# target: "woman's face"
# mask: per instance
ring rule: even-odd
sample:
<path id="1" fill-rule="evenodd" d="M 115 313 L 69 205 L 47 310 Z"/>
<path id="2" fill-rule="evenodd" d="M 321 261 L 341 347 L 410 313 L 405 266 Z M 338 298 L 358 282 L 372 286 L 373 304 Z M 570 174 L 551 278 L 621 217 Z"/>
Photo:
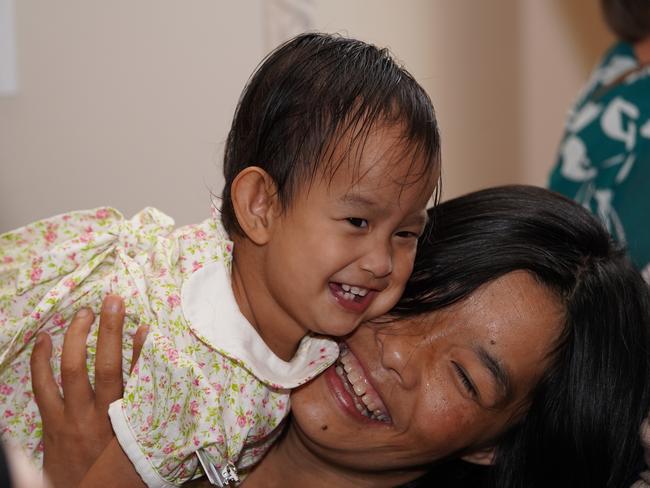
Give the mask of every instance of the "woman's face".
<path id="1" fill-rule="evenodd" d="M 301 439 L 318 457 L 342 467 L 364 470 L 384 470 L 416 466 L 455 454 L 464 455 L 480 451 L 526 410 L 528 395 L 549 363 L 548 354 L 561 331 L 562 309 L 552 293 L 537 283 L 530 274 L 522 271 L 508 274 L 479 289 L 464 302 L 420 318 L 405 320 L 386 326 L 363 325 L 345 342 L 349 352 L 343 354 L 337 370 L 333 367 L 310 383 L 295 391 L 292 396 L 293 426 Z M 360 405 L 370 405 L 372 413 L 364 407 L 359 413 Z"/>

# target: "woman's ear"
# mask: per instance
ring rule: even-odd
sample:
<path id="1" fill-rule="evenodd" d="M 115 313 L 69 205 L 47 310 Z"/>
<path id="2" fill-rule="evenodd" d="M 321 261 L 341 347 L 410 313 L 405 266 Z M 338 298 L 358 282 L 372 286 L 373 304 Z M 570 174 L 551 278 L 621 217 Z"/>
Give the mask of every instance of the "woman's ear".
<path id="1" fill-rule="evenodd" d="M 231 197 L 236 217 L 240 227 L 249 239 L 257 245 L 263 245 L 267 243 L 271 234 L 271 228 L 277 213 L 278 198 L 276 185 L 270 175 L 260 167 L 252 166 L 244 169 L 236 176 L 231 185 Z"/>
<path id="2" fill-rule="evenodd" d="M 461 459 L 467 462 L 475 464 L 488 466 L 494 464 L 496 453 L 496 447 L 490 447 L 475 451 L 469 454 L 462 456 Z"/>

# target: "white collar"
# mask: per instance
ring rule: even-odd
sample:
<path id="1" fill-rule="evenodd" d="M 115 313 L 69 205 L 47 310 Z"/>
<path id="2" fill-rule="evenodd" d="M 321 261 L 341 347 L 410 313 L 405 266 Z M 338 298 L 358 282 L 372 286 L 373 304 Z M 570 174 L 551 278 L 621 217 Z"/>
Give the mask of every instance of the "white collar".
<path id="1" fill-rule="evenodd" d="M 203 266 L 186 279 L 181 290 L 181 300 L 183 313 L 193 332 L 204 342 L 221 353 L 239 362 L 246 369 L 263 382 L 273 387 L 287 389 L 296 387 L 310 380 L 335 361 L 339 353 L 338 347 L 334 340 L 307 336 L 303 338 L 295 355 L 288 363 L 275 355 L 240 311 L 233 293 L 228 270 L 223 262 L 215 261 Z"/>

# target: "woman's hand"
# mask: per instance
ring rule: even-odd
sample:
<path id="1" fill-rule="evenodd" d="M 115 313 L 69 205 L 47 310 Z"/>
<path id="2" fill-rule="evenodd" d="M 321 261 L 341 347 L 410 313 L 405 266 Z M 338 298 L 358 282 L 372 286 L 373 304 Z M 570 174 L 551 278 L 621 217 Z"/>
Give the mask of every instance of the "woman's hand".
<path id="1" fill-rule="evenodd" d="M 50 337 L 44 332 L 38 335 L 31 359 L 32 384 L 36 402 L 42 416 L 44 452 L 44 470 L 55 487 L 77 486 L 98 457 L 114 437 L 108 415 L 108 404 L 122 397 L 122 331 L 124 319 L 124 305 L 121 297 L 109 295 L 104 300 L 101 310 L 95 367 L 95 392 L 90 383 L 86 366 L 86 340 L 95 315 L 88 309 L 82 309 L 74 317 L 65 334 L 61 363 L 63 398 L 54 379 L 50 365 L 52 346 Z M 131 368 L 135 364 L 147 332 L 146 327 L 140 327 L 135 335 Z"/>

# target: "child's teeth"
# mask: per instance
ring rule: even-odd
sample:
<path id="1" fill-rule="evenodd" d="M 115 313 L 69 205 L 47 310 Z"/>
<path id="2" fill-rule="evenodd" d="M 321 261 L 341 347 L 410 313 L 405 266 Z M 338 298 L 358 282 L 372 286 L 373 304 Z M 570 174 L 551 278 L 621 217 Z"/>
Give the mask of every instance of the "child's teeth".
<path id="1" fill-rule="evenodd" d="M 341 286 L 344 291 L 349 292 L 351 289 L 350 285 L 344 284 L 341 285 Z"/>
<path id="2" fill-rule="evenodd" d="M 358 287 L 353 286 L 350 291 L 354 294 L 359 294 L 360 290 Z"/>
<path id="3" fill-rule="evenodd" d="M 359 295 L 363 297 L 367 295 L 368 291 L 367 289 L 360 289 L 358 293 Z"/>

